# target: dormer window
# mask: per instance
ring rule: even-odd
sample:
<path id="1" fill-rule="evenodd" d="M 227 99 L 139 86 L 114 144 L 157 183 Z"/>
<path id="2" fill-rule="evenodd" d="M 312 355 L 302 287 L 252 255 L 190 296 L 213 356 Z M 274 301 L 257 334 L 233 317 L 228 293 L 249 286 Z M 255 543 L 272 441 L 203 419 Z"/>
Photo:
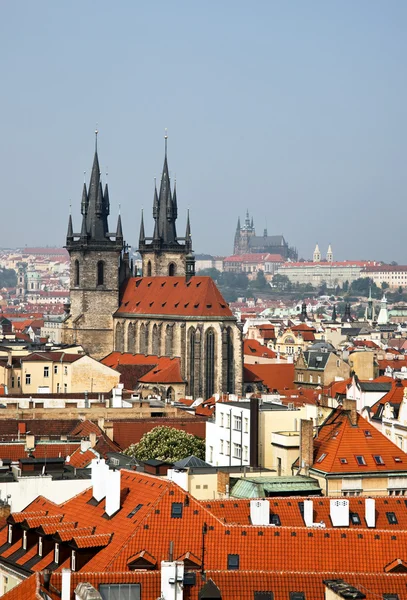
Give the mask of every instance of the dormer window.
<path id="1" fill-rule="evenodd" d="M 8 543 L 11 544 L 12 542 L 13 526 L 10 524 L 8 527 Z"/>
<path id="2" fill-rule="evenodd" d="M 59 543 L 55 543 L 54 556 L 54 562 L 57 564 L 59 564 Z"/>

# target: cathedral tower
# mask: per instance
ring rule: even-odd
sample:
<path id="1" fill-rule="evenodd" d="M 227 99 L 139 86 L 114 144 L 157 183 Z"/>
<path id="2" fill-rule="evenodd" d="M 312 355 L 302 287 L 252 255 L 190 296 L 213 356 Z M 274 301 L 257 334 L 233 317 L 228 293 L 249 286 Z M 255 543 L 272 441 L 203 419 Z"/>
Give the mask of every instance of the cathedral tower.
<path id="1" fill-rule="evenodd" d="M 141 219 L 139 243 L 139 251 L 142 257 L 142 264 L 143 276 L 190 276 L 194 274 L 194 257 L 192 253 L 192 243 L 190 223 L 188 215 L 185 237 L 178 237 L 176 230 L 176 221 L 178 214 L 177 197 L 175 184 L 172 192 L 170 181 L 167 157 L 167 134 L 165 140 L 165 154 L 163 170 L 161 178 L 159 195 L 155 185 L 153 205 L 154 228 L 153 237 L 145 237 L 143 213 Z"/>
<path id="2" fill-rule="evenodd" d="M 96 358 L 101 358 L 111 351 L 113 344 L 113 314 L 119 307 L 119 289 L 122 281 L 130 275 L 127 253 L 124 252 L 124 246 L 121 219 L 119 214 L 116 233 L 109 232 L 108 219 L 110 208 L 108 186 L 102 189 L 97 148 L 97 131 L 96 138 L 94 160 L 88 190 L 84 182 L 81 205 L 82 221 L 80 233 L 74 233 L 71 214 L 69 218 L 66 246 L 70 256 L 70 312 L 64 324 L 64 343 L 81 344 L 88 353 Z"/>

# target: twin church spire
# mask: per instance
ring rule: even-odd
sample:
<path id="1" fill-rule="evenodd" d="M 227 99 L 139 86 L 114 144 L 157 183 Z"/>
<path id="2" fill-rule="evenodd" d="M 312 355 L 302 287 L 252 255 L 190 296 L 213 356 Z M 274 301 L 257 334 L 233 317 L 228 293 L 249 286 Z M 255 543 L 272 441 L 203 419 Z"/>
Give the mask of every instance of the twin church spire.
<path id="1" fill-rule="evenodd" d="M 154 229 L 152 237 L 146 237 L 145 233 L 143 211 L 141 217 L 139 244 L 139 250 L 142 255 L 144 268 L 144 255 L 162 255 L 166 253 L 177 255 L 178 259 L 169 257 L 172 272 L 179 274 L 186 270 L 184 265 L 193 261 L 192 249 L 191 228 L 188 210 L 185 237 L 177 237 L 176 222 L 178 214 L 176 183 L 171 187 L 167 156 L 167 136 L 166 134 L 164 164 L 158 193 L 155 184 L 153 204 Z M 123 249 L 124 245 L 121 216 L 119 215 L 115 234 L 109 232 L 108 219 L 110 212 L 109 192 L 107 182 L 103 190 L 101 178 L 97 146 L 97 130 L 96 133 L 95 151 L 89 186 L 83 185 L 81 205 L 82 223 L 80 233 L 74 233 L 71 214 L 69 216 L 66 246 L 68 250 L 76 248 L 93 248 L 100 249 L 113 247 Z M 149 261 L 150 267 L 142 273 L 162 274 L 162 268 L 151 269 L 151 261 Z M 168 262 L 161 257 L 160 261 L 153 261 L 156 265 Z"/>

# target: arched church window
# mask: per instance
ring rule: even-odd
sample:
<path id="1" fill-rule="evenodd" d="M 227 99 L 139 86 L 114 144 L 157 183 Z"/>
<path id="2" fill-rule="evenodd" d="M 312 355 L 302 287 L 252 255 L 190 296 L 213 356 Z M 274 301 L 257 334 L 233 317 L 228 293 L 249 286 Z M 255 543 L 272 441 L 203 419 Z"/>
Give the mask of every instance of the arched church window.
<path id="1" fill-rule="evenodd" d="M 196 334 L 195 330 L 192 326 L 189 330 L 188 339 L 188 376 L 189 390 L 189 394 L 193 396 L 195 389 L 195 342 Z"/>
<path id="2" fill-rule="evenodd" d="M 151 277 L 152 271 L 151 261 L 148 261 L 147 266 L 147 276 Z"/>
<path id="3" fill-rule="evenodd" d="M 165 355 L 171 357 L 172 357 L 173 353 L 173 326 L 168 324 L 165 330 Z"/>
<path id="4" fill-rule="evenodd" d="M 205 338 L 205 399 L 209 398 L 213 395 L 214 391 L 215 383 L 215 337 L 214 330 L 211 328 L 206 331 Z"/>
<path id="5" fill-rule="evenodd" d="M 176 267 L 174 263 L 170 263 L 169 265 L 168 272 L 169 276 L 175 276 L 176 272 Z"/>
<path id="6" fill-rule="evenodd" d="M 226 363 L 227 373 L 226 377 L 227 387 L 227 393 L 234 393 L 234 354 L 233 333 L 232 328 L 228 326 L 227 330 L 226 349 Z"/>
<path id="7" fill-rule="evenodd" d="M 169 401 L 173 400 L 175 395 L 174 393 L 174 389 L 171 387 L 170 386 L 167 390 L 166 395 L 167 400 Z"/>
<path id="8" fill-rule="evenodd" d="M 144 352 L 144 354 L 148 354 L 149 352 L 149 327 L 148 323 L 146 324 L 145 324 L 143 340 Z"/>
<path id="9" fill-rule="evenodd" d="M 147 352 L 146 346 L 145 342 L 146 342 L 145 328 L 145 324 L 143 322 L 140 327 L 139 335 L 140 351 L 141 354 L 146 354 Z"/>
<path id="10" fill-rule="evenodd" d="M 157 325 L 158 324 L 154 324 L 152 331 L 152 354 L 155 355 L 159 355 L 159 331 Z"/>
<path id="11" fill-rule="evenodd" d="M 128 328 L 127 337 L 127 349 L 129 353 L 135 354 L 136 352 L 136 324 L 130 323 Z"/>
<path id="12" fill-rule="evenodd" d="M 104 285 L 104 263 L 103 261 L 99 261 L 97 264 L 97 285 Z"/>
<path id="13" fill-rule="evenodd" d="M 74 269 L 75 276 L 74 279 L 74 284 L 75 286 L 79 286 L 80 274 L 80 270 L 79 261 L 77 260 L 75 260 L 74 267 L 75 271 Z"/>
<path id="14" fill-rule="evenodd" d="M 115 350 L 119 352 L 124 352 L 124 333 L 123 324 L 121 323 L 117 323 L 115 333 Z"/>

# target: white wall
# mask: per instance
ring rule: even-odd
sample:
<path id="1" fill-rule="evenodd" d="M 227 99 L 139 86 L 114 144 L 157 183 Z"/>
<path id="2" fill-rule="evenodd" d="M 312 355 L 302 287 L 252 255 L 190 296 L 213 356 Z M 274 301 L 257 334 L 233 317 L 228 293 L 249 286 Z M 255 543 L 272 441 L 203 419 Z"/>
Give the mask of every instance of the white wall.
<path id="1" fill-rule="evenodd" d="M 78 494 L 91 486 L 91 479 L 83 480 L 52 480 L 52 476 L 39 476 L 27 477 L 25 476 L 17 481 L 0 483 L 0 495 L 3 500 L 7 495 L 11 495 L 9 501 L 12 512 L 18 512 L 24 509 L 31 502 L 41 495 L 58 504 L 63 502 Z"/>
<path id="2" fill-rule="evenodd" d="M 233 405 L 227 403 L 217 402 L 215 410 L 215 422 L 207 422 L 206 427 L 206 456 L 205 461 L 214 466 L 237 466 L 250 464 L 250 409 Z M 242 425 L 242 430 L 235 429 L 235 417 L 241 417 Z M 241 447 L 241 458 L 235 456 L 235 443 Z"/>

